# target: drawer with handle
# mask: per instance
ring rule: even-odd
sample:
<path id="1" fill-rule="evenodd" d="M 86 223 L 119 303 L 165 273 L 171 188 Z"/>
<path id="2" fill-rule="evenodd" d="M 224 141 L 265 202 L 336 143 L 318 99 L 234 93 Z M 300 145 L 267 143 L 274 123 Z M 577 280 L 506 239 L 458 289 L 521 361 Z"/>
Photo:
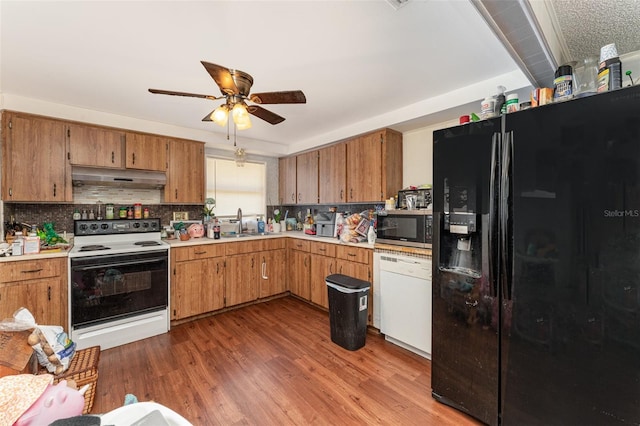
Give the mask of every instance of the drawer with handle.
<path id="1" fill-rule="evenodd" d="M 43 278 L 60 276 L 64 271 L 65 258 L 57 258 L 55 259 L 41 259 L 25 261 L 18 261 L 4 262 L 0 263 L 0 282 L 8 282 L 28 280 Z"/>

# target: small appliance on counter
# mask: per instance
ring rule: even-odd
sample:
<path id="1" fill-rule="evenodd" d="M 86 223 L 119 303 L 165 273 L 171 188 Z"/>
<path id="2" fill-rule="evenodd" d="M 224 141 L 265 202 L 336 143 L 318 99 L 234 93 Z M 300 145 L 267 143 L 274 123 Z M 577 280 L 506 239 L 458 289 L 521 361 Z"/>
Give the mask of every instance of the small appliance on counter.
<path id="1" fill-rule="evenodd" d="M 398 191 L 398 196 L 397 201 L 398 205 L 398 209 L 420 210 L 427 209 L 431 209 L 432 199 L 432 188 L 418 188 L 416 189 L 407 189 Z"/>
<path id="2" fill-rule="evenodd" d="M 316 216 L 316 235 L 324 237 L 336 237 L 336 212 L 319 212 Z"/>

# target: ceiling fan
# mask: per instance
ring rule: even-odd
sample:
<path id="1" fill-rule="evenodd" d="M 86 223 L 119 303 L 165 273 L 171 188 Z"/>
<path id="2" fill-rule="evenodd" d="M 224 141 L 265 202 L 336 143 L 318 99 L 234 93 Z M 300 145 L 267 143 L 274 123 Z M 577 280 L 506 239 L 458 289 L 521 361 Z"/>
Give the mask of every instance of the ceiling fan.
<path id="1" fill-rule="evenodd" d="M 216 64 L 200 61 L 220 89 L 222 96 L 216 96 L 155 89 L 149 89 L 150 93 L 159 94 L 192 97 L 214 100 L 224 99 L 225 103 L 203 118 L 202 121 L 211 121 L 222 126 L 227 125 L 229 113 L 231 112 L 236 129 L 241 130 L 251 128 L 249 113 L 273 125 L 281 123 L 285 118 L 260 106 L 260 104 L 285 104 L 306 103 L 306 97 L 301 90 L 256 93 L 250 94 L 250 90 L 253 84 L 253 77 L 245 72 L 227 68 Z"/>

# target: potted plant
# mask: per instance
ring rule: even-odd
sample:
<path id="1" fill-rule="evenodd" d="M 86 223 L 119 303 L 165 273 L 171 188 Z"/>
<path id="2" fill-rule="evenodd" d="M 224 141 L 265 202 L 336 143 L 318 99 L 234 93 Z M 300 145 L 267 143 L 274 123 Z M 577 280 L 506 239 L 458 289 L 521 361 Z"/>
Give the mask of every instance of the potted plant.
<path id="1" fill-rule="evenodd" d="M 205 223 L 211 221 L 215 216 L 215 212 L 214 214 L 213 210 L 215 207 L 216 203 L 214 198 L 207 198 L 206 197 L 204 209 L 203 207 L 204 221 Z"/>
<path id="2" fill-rule="evenodd" d="M 274 209 L 273 214 L 273 232 L 281 232 L 281 222 L 280 224 L 281 218 L 281 213 L 279 209 Z"/>

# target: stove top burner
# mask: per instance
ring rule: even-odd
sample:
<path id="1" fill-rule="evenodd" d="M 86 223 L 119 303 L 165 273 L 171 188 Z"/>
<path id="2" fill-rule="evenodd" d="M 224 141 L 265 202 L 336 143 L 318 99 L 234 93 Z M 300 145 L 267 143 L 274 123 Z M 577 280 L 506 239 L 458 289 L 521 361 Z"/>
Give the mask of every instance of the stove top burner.
<path id="1" fill-rule="evenodd" d="M 78 250 L 82 252 L 93 251 L 104 250 L 108 250 L 111 248 L 103 245 L 85 245 L 87 246 L 83 246 Z"/>
<path id="2" fill-rule="evenodd" d="M 161 243 L 157 241 L 150 240 L 148 241 L 142 241 L 136 242 L 133 244 L 145 247 L 148 246 L 157 246 L 162 245 Z"/>

